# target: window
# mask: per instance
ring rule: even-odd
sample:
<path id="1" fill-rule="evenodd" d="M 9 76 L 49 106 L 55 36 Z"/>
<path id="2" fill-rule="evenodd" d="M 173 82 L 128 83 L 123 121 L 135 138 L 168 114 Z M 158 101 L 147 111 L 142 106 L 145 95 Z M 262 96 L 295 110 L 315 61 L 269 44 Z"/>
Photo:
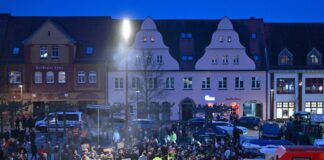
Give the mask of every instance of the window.
<path id="1" fill-rule="evenodd" d="M 182 39 L 191 39 L 192 37 L 192 33 L 181 33 L 180 36 Z"/>
<path id="2" fill-rule="evenodd" d="M 20 53 L 19 52 L 20 48 L 16 47 L 14 49 L 13 47 L 12 54 L 16 55 Z"/>
<path id="3" fill-rule="evenodd" d="M 166 79 L 166 83 L 165 86 L 166 84 L 165 88 L 168 89 L 174 89 L 174 77 L 167 77 Z"/>
<path id="4" fill-rule="evenodd" d="M 156 89 L 157 87 L 157 78 L 156 77 L 152 78 L 150 78 L 152 77 L 148 78 L 148 84 L 149 82 L 148 88 L 151 89 Z"/>
<path id="5" fill-rule="evenodd" d="M 46 82 L 50 84 L 54 83 L 54 72 L 50 71 L 49 70 L 46 74 Z"/>
<path id="6" fill-rule="evenodd" d="M 256 33 L 252 33 L 251 35 L 251 39 L 256 39 L 257 38 L 257 34 Z"/>
<path id="7" fill-rule="evenodd" d="M 93 48 L 91 47 L 87 47 L 86 50 L 86 54 L 93 54 Z"/>
<path id="8" fill-rule="evenodd" d="M 186 33 L 181 33 L 181 38 L 184 39 L 186 38 Z"/>
<path id="9" fill-rule="evenodd" d="M 85 83 L 86 82 L 85 79 L 85 72 L 83 71 L 79 71 L 78 73 L 78 77 L 77 80 L 78 78 L 78 83 Z"/>
<path id="10" fill-rule="evenodd" d="M 232 40 L 231 36 L 228 36 L 228 43 L 232 42 Z"/>
<path id="11" fill-rule="evenodd" d="M 187 59 L 188 61 L 192 61 L 193 60 L 193 56 L 188 56 Z"/>
<path id="12" fill-rule="evenodd" d="M 241 79 L 243 78 L 237 77 L 235 79 L 235 89 L 243 89 L 244 87 L 244 81 Z"/>
<path id="13" fill-rule="evenodd" d="M 143 40 L 144 43 L 147 42 L 147 37 L 145 36 L 144 35 Z"/>
<path id="14" fill-rule="evenodd" d="M 311 102 L 305 102 L 305 110 L 306 112 L 310 112 L 316 114 L 323 114 L 323 102 L 321 101 L 313 101 Z"/>
<path id="15" fill-rule="evenodd" d="M 220 89 L 227 89 L 227 78 L 226 77 L 222 77 L 218 82 L 219 82 L 218 87 Z"/>
<path id="16" fill-rule="evenodd" d="M 22 80 L 21 73 L 20 71 L 10 71 L 9 74 L 9 83 L 12 84 L 21 84 Z"/>
<path id="17" fill-rule="evenodd" d="M 154 36 L 151 36 L 150 40 L 151 42 L 155 42 L 155 40 Z"/>
<path id="18" fill-rule="evenodd" d="M 48 57 L 48 48 L 46 47 L 40 47 L 40 58 L 43 58 L 44 59 Z"/>
<path id="19" fill-rule="evenodd" d="M 96 71 L 89 71 L 89 83 L 96 83 L 97 78 L 97 74 Z"/>
<path id="20" fill-rule="evenodd" d="M 207 78 L 202 78 L 202 89 L 210 89 L 210 77 L 205 77 Z"/>
<path id="21" fill-rule="evenodd" d="M 293 56 L 289 50 L 285 48 L 284 50 L 279 53 L 278 58 L 278 64 L 281 65 L 293 65 Z"/>
<path id="22" fill-rule="evenodd" d="M 221 42 L 221 44 L 224 40 L 224 36 L 220 36 L 219 38 L 219 42 Z"/>
<path id="23" fill-rule="evenodd" d="M 311 62 L 311 64 L 318 64 L 319 62 L 319 60 L 317 56 L 313 54 L 310 56 Z"/>
<path id="24" fill-rule="evenodd" d="M 66 73 L 64 71 L 60 71 L 59 73 L 58 71 L 58 83 L 62 83 L 60 84 L 65 83 L 66 83 Z"/>
<path id="25" fill-rule="evenodd" d="M 315 48 L 313 48 L 307 55 L 307 64 L 310 65 L 321 65 L 322 61 L 322 56 L 320 52 Z"/>
<path id="26" fill-rule="evenodd" d="M 152 61 L 152 56 L 146 56 L 146 64 L 150 64 Z"/>
<path id="27" fill-rule="evenodd" d="M 227 65 L 228 63 L 228 57 L 229 56 L 225 55 L 222 57 L 223 65 Z"/>
<path id="28" fill-rule="evenodd" d="M 53 48 L 52 49 L 52 58 L 59 58 L 59 48 L 55 47 Z"/>
<path id="29" fill-rule="evenodd" d="M 294 94 L 295 92 L 295 79 L 293 78 L 277 78 L 277 94 Z"/>
<path id="30" fill-rule="evenodd" d="M 122 89 L 123 87 L 123 78 L 119 77 L 116 77 L 114 83 L 115 83 L 114 87 L 115 85 L 115 89 Z"/>
<path id="31" fill-rule="evenodd" d="M 234 56 L 234 59 L 233 64 L 238 65 L 239 63 L 239 56 Z"/>
<path id="32" fill-rule="evenodd" d="M 305 93 L 310 94 L 314 94 L 323 93 L 323 78 L 306 78 L 306 82 Z"/>
<path id="33" fill-rule="evenodd" d="M 37 71 L 37 72 L 34 73 L 34 83 L 37 84 L 41 84 L 42 82 L 42 72 Z"/>
<path id="34" fill-rule="evenodd" d="M 211 64 L 216 65 L 217 65 L 217 57 L 216 56 L 212 56 L 211 59 Z"/>
<path id="35" fill-rule="evenodd" d="M 132 80 L 132 88 L 135 89 L 139 89 L 140 87 L 140 78 L 136 77 L 133 77 Z"/>
<path id="36" fill-rule="evenodd" d="M 135 59 L 135 64 L 138 64 L 136 65 L 141 64 L 141 57 L 140 56 L 136 56 Z"/>
<path id="37" fill-rule="evenodd" d="M 260 89 L 260 81 L 258 77 L 252 77 L 252 89 Z"/>
<path id="38" fill-rule="evenodd" d="M 295 106 L 295 103 L 293 102 L 277 102 L 276 105 L 276 112 L 277 110 L 276 114 L 277 118 L 282 119 L 286 119 L 293 115 Z"/>
<path id="39" fill-rule="evenodd" d="M 184 85 L 184 89 L 192 89 L 192 77 L 184 77 L 183 79 Z"/>
<path id="40" fill-rule="evenodd" d="M 158 55 L 157 58 L 157 64 L 163 64 L 163 59 L 162 55 Z"/>

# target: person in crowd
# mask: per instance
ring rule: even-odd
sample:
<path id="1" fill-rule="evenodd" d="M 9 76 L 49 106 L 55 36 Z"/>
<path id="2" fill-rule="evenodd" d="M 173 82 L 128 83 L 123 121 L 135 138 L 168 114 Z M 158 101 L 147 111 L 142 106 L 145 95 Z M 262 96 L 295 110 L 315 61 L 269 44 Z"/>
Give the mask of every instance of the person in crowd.
<path id="1" fill-rule="evenodd" d="M 54 160 L 60 160 L 60 149 L 59 144 L 56 144 L 54 150 Z"/>
<path id="2" fill-rule="evenodd" d="M 33 159 L 37 160 L 37 148 L 36 144 L 32 142 L 31 145 L 31 160 L 35 160 Z"/>

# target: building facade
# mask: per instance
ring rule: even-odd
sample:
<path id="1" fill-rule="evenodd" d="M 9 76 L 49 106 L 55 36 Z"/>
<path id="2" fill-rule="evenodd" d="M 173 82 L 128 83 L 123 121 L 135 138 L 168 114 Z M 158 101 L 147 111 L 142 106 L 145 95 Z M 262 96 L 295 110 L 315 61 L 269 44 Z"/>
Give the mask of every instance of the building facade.
<path id="1" fill-rule="evenodd" d="M 323 58 L 322 53 L 324 52 L 323 31 L 324 27 L 323 23 L 319 23 L 307 24 L 303 23 L 297 24 L 281 23 L 283 24 L 265 24 L 265 35 L 267 43 L 267 49 L 269 61 L 268 79 L 270 83 L 268 85 L 269 89 L 268 96 L 269 112 L 271 113 L 270 118 L 280 120 L 288 119 L 295 112 L 300 111 L 304 111 L 319 114 L 323 114 L 323 103 L 324 99 L 323 88 L 323 81 L 324 75 Z"/>
<path id="2" fill-rule="evenodd" d="M 56 109 L 61 110 L 69 106 L 70 108 L 79 109 L 89 104 L 106 104 L 105 87 L 105 71 L 106 66 L 105 62 L 107 38 L 99 35 L 107 33 L 107 29 L 103 30 L 101 29 L 109 27 L 110 17 L 87 18 L 85 17 L 76 18 L 66 17 L 16 17 L 8 15 L 1 15 L 2 22 L 5 22 L 2 29 L 6 32 L 4 39 L 1 52 L 1 82 L 0 92 L 2 103 L 10 104 L 13 103 L 22 103 L 25 111 L 32 111 L 34 115 L 43 114 L 47 111 L 52 111 Z M 95 28 L 91 25 L 97 25 Z M 96 30 L 100 28 L 100 32 Z"/>
<path id="3" fill-rule="evenodd" d="M 170 33 L 161 34 L 155 22 L 149 17 L 143 21 L 139 30 L 135 34 L 134 41 L 131 46 L 128 53 L 129 79 L 129 101 L 135 118 L 148 118 L 149 115 L 140 115 L 146 110 L 142 108 L 148 106 L 151 108 L 159 108 L 166 111 L 158 115 L 161 119 L 172 120 L 186 120 L 196 115 L 195 110 L 200 107 L 209 104 L 232 106 L 240 116 L 246 115 L 255 116 L 266 117 L 266 93 L 267 75 L 265 70 L 257 69 L 257 63 L 246 53 L 246 49 L 240 42 L 240 38 L 237 32 L 234 30 L 232 22 L 225 16 L 219 23 L 217 29 L 209 33 L 210 40 L 204 40 L 210 43 L 201 49 L 203 53 L 200 58 L 196 58 L 189 51 L 195 52 L 195 48 L 176 46 L 187 52 L 181 55 L 180 64 L 178 59 L 172 53 L 172 44 L 168 46 L 163 42 L 172 40 L 166 40 Z M 125 104 L 125 77 L 126 75 L 124 66 L 119 63 L 117 69 L 109 71 L 107 77 L 107 99 L 109 104 L 118 104 L 122 106 Z M 175 36 L 180 36 L 179 43 L 190 44 L 190 42 L 197 40 L 199 35 L 194 35 L 190 32 L 176 34 Z M 157 22 L 162 26 L 167 25 L 168 22 Z M 191 67 L 186 62 L 194 61 Z M 191 43 L 194 46 L 199 43 Z"/>

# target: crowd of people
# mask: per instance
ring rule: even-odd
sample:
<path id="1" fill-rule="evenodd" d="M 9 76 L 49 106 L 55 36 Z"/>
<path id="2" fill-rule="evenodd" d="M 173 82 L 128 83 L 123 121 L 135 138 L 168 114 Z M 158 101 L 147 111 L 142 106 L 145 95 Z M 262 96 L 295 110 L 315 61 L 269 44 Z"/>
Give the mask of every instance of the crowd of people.
<path id="1" fill-rule="evenodd" d="M 35 131 L 34 120 L 30 116 L 27 120 L 24 117 L 15 119 L 15 128 L 11 130 L 6 130 L 1 133 L 2 143 L 0 151 L 0 159 L 19 160 L 96 160 L 119 160 L 123 159 L 140 160 L 160 160 L 164 159 L 168 160 L 197 159 L 221 159 L 238 159 L 243 156 L 242 149 L 238 141 L 237 136 L 229 137 L 203 137 L 198 138 L 194 136 L 194 129 L 184 124 L 182 125 L 178 123 L 170 126 L 155 128 L 129 128 L 128 130 L 118 129 L 114 129 L 110 137 L 105 139 L 100 139 L 100 143 L 106 145 L 102 146 L 98 145 L 96 139 L 90 135 L 77 134 L 74 140 L 70 140 L 68 134 L 62 136 L 62 141 L 55 139 L 46 139 L 45 143 L 37 143 L 36 139 L 37 131 Z M 107 140 L 109 143 L 102 143 Z"/>

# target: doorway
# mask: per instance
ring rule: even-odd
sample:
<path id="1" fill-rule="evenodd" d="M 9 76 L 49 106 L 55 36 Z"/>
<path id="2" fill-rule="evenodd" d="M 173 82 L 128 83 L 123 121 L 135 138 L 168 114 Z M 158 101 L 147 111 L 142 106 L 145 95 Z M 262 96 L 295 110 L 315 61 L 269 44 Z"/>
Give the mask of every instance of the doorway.
<path id="1" fill-rule="evenodd" d="M 184 121 L 186 121 L 192 118 L 193 118 L 194 113 L 194 109 L 195 105 L 192 99 L 188 98 L 184 99 L 180 104 L 181 118 Z"/>

